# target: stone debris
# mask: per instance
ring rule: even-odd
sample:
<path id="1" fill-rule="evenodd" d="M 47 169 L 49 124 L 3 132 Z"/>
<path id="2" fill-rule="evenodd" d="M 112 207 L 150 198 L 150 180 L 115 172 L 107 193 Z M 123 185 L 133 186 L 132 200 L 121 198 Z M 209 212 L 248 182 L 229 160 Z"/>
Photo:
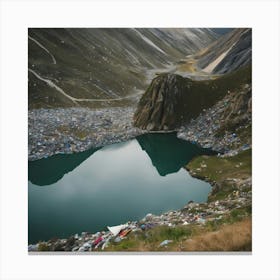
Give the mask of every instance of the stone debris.
<path id="1" fill-rule="evenodd" d="M 191 201 L 186 204 L 182 209 L 169 211 L 160 215 L 156 215 L 149 213 L 142 219 L 138 221 L 129 221 L 123 225 L 108 227 L 108 231 L 102 231 L 94 233 L 84 232 L 80 234 L 77 233 L 67 239 L 53 239 L 35 244 L 31 244 L 27 247 L 29 252 L 40 251 L 67 251 L 78 252 L 101 251 L 107 248 L 111 244 L 116 244 L 122 242 L 131 233 L 139 231 L 143 232 L 147 232 L 155 227 L 160 226 L 176 227 L 177 226 L 186 226 L 193 224 L 204 226 L 208 221 L 219 220 L 229 213 L 230 209 L 236 209 L 252 205 L 251 204 L 252 195 L 251 186 L 251 178 L 238 182 L 237 181 L 232 191 L 226 198 L 207 203 L 198 203 Z M 159 247 L 167 246 L 172 240 L 164 240 L 159 245 Z M 122 230 L 117 230 L 119 226 Z"/>
<path id="2" fill-rule="evenodd" d="M 48 109 L 39 109 L 29 110 L 28 115 L 28 156 L 29 160 L 35 160 L 57 154 L 66 154 L 80 152 L 84 151 L 90 148 L 94 148 L 115 143 L 126 141 L 144 133 L 143 131 L 132 126 L 132 118 L 135 108 L 129 107 L 123 108 L 115 107 L 113 108 L 106 108 L 93 110 L 86 108 L 70 108 Z"/>
<path id="3" fill-rule="evenodd" d="M 235 93 L 229 93 L 212 107 L 208 109 L 204 109 L 202 113 L 197 118 L 193 119 L 188 123 L 184 125 L 178 130 L 177 137 L 186 140 L 190 141 L 195 144 L 198 144 L 204 148 L 209 148 L 220 153 L 219 156 L 223 157 L 236 155 L 241 151 L 246 150 L 251 148 L 251 137 L 247 138 L 248 143 L 243 143 L 238 134 L 239 129 L 249 128 L 251 121 L 251 112 L 249 109 L 243 110 L 243 114 L 239 113 L 238 119 L 241 124 L 236 128 L 234 133 L 225 130 L 221 137 L 218 133 L 229 117 L 233 112 L 228 113 L 230 107 L 233 102 L 231 101 L 235 98 Z M 251 85 L 245 84 L 242 89 L 238 92 L 239 96 L 249 95 L 251 90 Z M 246 107 L 243 102 L 240 106 Z M 237 114 L 241 110 L 238 110 Z"/>

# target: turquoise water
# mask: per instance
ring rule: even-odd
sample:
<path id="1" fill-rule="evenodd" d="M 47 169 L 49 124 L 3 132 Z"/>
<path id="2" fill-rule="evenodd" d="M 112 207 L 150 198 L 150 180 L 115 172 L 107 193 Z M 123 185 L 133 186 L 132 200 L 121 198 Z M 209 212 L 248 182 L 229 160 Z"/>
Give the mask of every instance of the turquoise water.
<path id="1" fill-rule="evenodd" d="M 45 159 L 29 162 L 28 203 L 28 231 L 29 244 L 42 240 L 47 240 L 55 237 L 64 238 L 76 233 L 80 233 L 84 231 L 93 232 L 100 231 L 108 225 L 114 225 L 128 221 L 141 219 L 148 213 L 159 214 L 168 210 L 181 208 L 190 200 L 201 202 L 205 201 L 210 190 L 210 185 L 203 181 L 191 177 L 186 170 L 182 167 L 196 155 L 212 153 L 208 150 L 202 149 L 188 142 L 178 139 L 175 134 L 146 134 L 127 142 L 111 145 L 98 149 L 93 149 L 85 152 L 69 155 L 58 155 Z"/>

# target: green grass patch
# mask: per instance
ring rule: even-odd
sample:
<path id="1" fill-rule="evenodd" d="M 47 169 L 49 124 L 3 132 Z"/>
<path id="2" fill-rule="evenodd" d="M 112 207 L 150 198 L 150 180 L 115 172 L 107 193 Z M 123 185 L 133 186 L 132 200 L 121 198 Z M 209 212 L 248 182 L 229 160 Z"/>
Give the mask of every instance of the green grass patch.
<path id="1" fill-rule="evenodd" d="M 214 194 L 213 194 L 208 198 L 208 202 L 210 202 L 218 200 L 222 200 L 226 198 L 231 194 L 233 190 L 232 187 L 231 188 L 223 189 Z"/>
<path id="2" fill-rule="evenodd" d="M 174 227 L 161 226 L 163 227 L 158 227 L 154 229 L 149 232 L 149 236 L 147 237 L 147 241 L 150 242 L 160 242 L 167 239 L 170 240 L 177 241 L 181 238 L 183 237 L 187 237 L 191 236 L 192 232 L 192 230 L 190 227 L 180 226 Z"/>
<path id="3" fill-rule="evenodd" d="M 212 181 L 220 182 L 230 178 L 242 179 L 251 176 L 252 169 L 251 162 L 251 149 L 241 152 L 237 155 L 232 157 L 223 158 L 216 156 L 200 156 L 195 158 L 186 166 L 188 170 L 194 171 L 198 176 L 204 178 L 208 178 Z M 206 166 L 207 166 L 203 168 L 200 166 Z"/>
<path id="4" fill-rule="evenodd" d="M 186 167 L 191 173 L 195 172 L 195 176 L 203 179 L 206 178 L 211 182 L 215 182 L 220 187 L 215 190 L 215 188 L 208 197 L 208 202 L 225 199 L 237 186 L 236 180 L 241 179 L 245 179 L 251 176 L 252 172 L 252 153 L 251 148 L 247 150 L 242 152 L 235 156 L 223 158 L 216 156 L 199 156 L 193 159 Z"/>
<path id="5" fill-rule="evenodd" d="M 38 251 L 50 251 L 50 249 L 49 245 L 46 244 L 48 243 L 42 242 L 38 244 Z"/>

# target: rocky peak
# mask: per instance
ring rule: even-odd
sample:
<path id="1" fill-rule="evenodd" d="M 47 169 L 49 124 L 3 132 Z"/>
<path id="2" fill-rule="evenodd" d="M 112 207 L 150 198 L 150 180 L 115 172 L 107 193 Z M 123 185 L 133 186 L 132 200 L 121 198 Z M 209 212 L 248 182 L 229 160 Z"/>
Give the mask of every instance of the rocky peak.
<path id="1" fill-rule="evenodd" d="M 142 129 L 153 130 L 167 130 L 174 129 L 176 125 L 180 122 L 180 116 L 179 112 L 183 110 L 184 105 L 183 101 L 183 97 L 186 93 L 186 86 L 191 86 L 192 81 L 184 78 L 178 75 L 172 74 L 161 74 L 154 79 L 139 102 L 137 110 L 134 116 L 134 125 Z"/>

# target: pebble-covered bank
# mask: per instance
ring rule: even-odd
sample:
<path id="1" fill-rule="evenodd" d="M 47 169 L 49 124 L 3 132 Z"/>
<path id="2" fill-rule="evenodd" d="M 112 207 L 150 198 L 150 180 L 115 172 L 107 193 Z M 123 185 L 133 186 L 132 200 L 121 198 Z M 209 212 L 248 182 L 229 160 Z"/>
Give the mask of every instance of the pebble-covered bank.
<path id="1" fill-rule="evenodd" d="M 144 132 L 139 129 L 132 126 L 132 119 L 135 108 L 128 107 L 124 108 L 118 107 L 113 108 L 106 108 L 93 110 L 86 108 L 70 108 L 48 109 L 36 109 L 28 111 L 28 160 L 35 160 L 57 154 L 81 152 L 93 147 L 98 147 L 115 143 L 126 141 L 135 137 Z"/>
<path id="2" fill-rule="evenodd" d="M 233 102 L 233 98 L 236 98 L 236 92 L 231 93 L 229 92 L 226 96 L 212 107 L 208 109 L 204 109 L 202 113 L 197 118 L 193 119 L 188 123 L 180 128 L 177 134 L 178 138 L 190 141 L 196 143 L 205 148 L 211 148 L 211 149 L 224 154 L 224 156 L 232 156 L 238 154 L 240 151 L 250 149 L 252 144 L 251 139 L 251 135 L 248 137 L 241 137 L 243 132 L 251 127 L 251 112 L 245 107 L 243 103 L 239 104 L 237 102 Z M 234 130 L 235 131 L 223 131 L 220 136 L 218 133 L 221 128 L 234 118 L 240 122 Z M 247 84 L 237 93 L 241 96 L 247 94 L 251 91 L 251 87 Z M 231 104 L 237 104 L 237 106 L 230 111 Z"/>

